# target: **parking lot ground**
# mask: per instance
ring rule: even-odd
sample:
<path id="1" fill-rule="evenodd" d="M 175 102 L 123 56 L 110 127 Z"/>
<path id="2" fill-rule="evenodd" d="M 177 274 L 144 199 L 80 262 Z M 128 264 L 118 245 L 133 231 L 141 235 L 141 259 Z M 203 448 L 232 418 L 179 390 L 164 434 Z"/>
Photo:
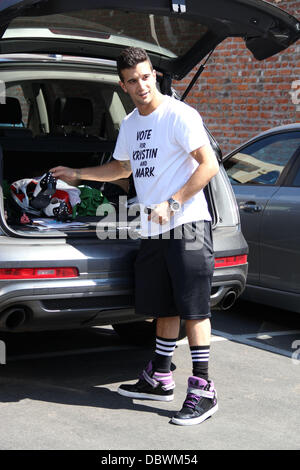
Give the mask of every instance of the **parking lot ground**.
<path id="1" fill-rule="evenodd" d="M 268 450 L 292 450 L 300 448 L 299 426 L 300 418 L 300 347 L 291 347 L 300 339 L 298 318 L 293 316 L 280 324 L 281 314 L 276 318 L 257 315 L 251 318 L 242 306 L 242 311 L 214 313 L 210 373 L 218 391 L 219 410 L 214 416 L 198 426 L 183 427 L 170 424 L 171 416 L 181 407 L 186 391 L 186 381 L 191 372 L 191 361 L 187 340 L 179 342 L 173 358 L 176 387 L 174 401 L 169 403 L 130 399 L 117 394 L 117 388 L 122 383 L 136 380 L 137 376 L 151 356 L 152 349 L 148 346 L 134 346 L 122 342 L 110 328 L 94 328 L 73 332 L 57 332 L 5 337 L 7 349 L 7 363 L 0 366 L 0 449 L 15 450 L 68 450 L 72 449 L 93 450 L 152 450 L 186 451 L 247 449 Z"/>

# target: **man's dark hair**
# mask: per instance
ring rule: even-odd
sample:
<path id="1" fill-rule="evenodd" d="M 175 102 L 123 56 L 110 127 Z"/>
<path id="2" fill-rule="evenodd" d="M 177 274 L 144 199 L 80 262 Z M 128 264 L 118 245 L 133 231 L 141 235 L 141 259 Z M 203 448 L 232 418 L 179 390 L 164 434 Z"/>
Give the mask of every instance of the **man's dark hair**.
<path id="1" fill-rule="evenodd" d="M 151 61 L 147 53 L 144 49 L 136 47 L 130 47 L 123 50 L 117 60 L 117 68 L 120 79 L 123 83 L 124 80 L 122 74 L 122 70 L 133 67 L 142 62 L 148 61 L 150 65 L 152 71 L 153 67 Z"/>

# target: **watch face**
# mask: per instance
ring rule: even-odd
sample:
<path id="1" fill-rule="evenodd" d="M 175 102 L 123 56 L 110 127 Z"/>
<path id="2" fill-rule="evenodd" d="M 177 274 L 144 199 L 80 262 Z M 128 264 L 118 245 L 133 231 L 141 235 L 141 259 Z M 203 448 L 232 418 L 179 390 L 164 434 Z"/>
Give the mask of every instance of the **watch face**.
<path id="1" fill-rule="evenodd" d="M 170 208 L 171 210 L 175 212 L 180 210 L 181 206 L 179 202 L 173 199 L 171 199 L 167 202 L 169 202 Z"/>

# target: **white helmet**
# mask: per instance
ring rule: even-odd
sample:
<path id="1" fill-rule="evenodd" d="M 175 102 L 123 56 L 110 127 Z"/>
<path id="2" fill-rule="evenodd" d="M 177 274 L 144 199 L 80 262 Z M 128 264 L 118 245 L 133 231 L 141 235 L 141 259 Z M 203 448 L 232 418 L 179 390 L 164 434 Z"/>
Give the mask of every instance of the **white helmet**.
<path id="1" fill-rule="evenodd" d="M 70 186 L 66 183 L 53 177 L 52 172 L 48 172 L 42 176 L 35 179 L 22 179 L 11 184 L 11 193 L 13 198 L 22 209 L 33 214 L 38 215 L 44 214 L 50 217 L 54 217 L 58 220 L 65 220 L 71 216 L 73 211 L 73 207 L 79 203 L 80 203 L 80 191 L 78 188 Z"/>

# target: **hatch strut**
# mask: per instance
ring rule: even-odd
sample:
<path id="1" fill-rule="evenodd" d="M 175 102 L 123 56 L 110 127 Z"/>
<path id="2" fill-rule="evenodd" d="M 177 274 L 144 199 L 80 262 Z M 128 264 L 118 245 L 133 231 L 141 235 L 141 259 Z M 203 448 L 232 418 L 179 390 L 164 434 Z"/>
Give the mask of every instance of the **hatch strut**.
<path id="1" fill-rule="evenodd" d="M 204 63 L 202 64 L 200 64 L 199 68 L 195 74 L 187 88 L 183 94 L 181 98 L 181 101 L 185 101 L 184 100 L 190 91 L 201 74 L 205 68 L 206 64 L 214 51 L 214 49 L 212 49 L 209 54 Z"/>
<path id="2" fill-rule="evenodd" d="M 186 11 L 186 5 L 185 0 L 172 0 L 172 8 L 174 12 L 179 13 L 185 13 Z"/>

